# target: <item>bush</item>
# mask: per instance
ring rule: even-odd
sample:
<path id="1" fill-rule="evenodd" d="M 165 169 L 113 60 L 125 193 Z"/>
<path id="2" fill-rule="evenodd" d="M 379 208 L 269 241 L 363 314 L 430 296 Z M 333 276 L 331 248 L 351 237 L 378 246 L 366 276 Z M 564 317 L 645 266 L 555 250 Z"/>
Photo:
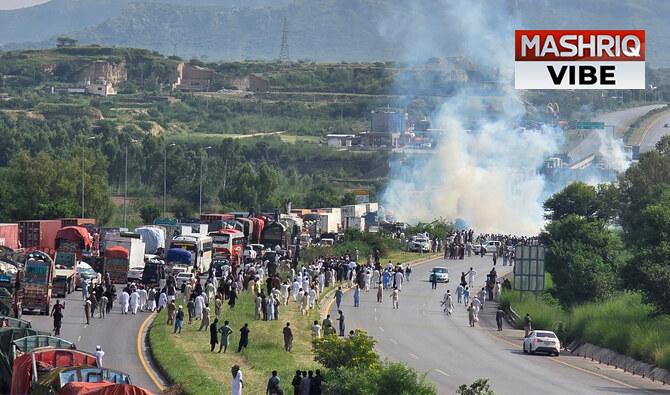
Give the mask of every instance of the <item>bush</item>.
<path id="1" fill-rule="evenodd" d="M 428 383 L 424 377 L 420 377 L 414 369 L 408 367 L 404 364 L 385 361 L 379 367 L 371 369 L 337 369 L 328 371 L 324 383 L 323 394 L 328 395 L 338 395 L 342 394 L 355 395 L 385 395 L 389 394 L 402 395 L 435 395 L 436 391 L 433 385 Z"/>
<path id="2" fill-rule="evenodd" d="M 469 386 L 464 384 L 459 386 L 457 393 L 459 395 L 494 395 L 495 393 L 490 389 L 490 385 L 488 383 L 488 379 L 478 379 L 473 383 Z"/>
<path id="3" fill-rule="evenodd" d="M 379 363 L 379 358 L 374 351 L 375 340 L 362 330 L 356 330 L 353 336 L 341 338 L 335 335 L 331 335 L 316 339 L 313 344 L 314 348 L 315 360 L 330 369 L 334 369 L 345 368 L 354 370 L 359 369 L 369 369 Z"/>

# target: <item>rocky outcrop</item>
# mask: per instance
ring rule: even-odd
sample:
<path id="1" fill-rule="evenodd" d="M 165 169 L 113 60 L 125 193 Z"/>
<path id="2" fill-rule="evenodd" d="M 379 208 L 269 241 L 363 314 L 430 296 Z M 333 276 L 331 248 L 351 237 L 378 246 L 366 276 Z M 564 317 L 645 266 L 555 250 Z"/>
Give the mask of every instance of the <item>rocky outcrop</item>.
<path id="1" fill-rule="evenodd" d="M 101 81 L 106 81 L 111 83 L 116 86 L 121 83 L 126 82 L 128 78 L 127 70 L 124 62 L 117 62 L 119 63 L 101 60 L 93 62 L 83 68 L 79 75 L 78 81 L 83 84 L 93 83 Z"/>

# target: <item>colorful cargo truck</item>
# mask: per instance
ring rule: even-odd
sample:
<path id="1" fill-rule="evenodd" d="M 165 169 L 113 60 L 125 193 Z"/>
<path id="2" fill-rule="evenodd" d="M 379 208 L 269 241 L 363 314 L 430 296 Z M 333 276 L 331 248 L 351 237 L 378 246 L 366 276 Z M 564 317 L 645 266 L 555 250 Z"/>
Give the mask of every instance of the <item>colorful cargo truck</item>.
<path id="1" fill-rule="evenodd" d="M 22 311 L 36 312 L 43 315 L 49 314 L 50 309 L 50 303 L 52 294 L 53 280 L 55 269 L 54 261 L 46 254 L 42 252 L 37 251 L 28 254 L 25 265 L 23 283 L 23 290 Z"/>

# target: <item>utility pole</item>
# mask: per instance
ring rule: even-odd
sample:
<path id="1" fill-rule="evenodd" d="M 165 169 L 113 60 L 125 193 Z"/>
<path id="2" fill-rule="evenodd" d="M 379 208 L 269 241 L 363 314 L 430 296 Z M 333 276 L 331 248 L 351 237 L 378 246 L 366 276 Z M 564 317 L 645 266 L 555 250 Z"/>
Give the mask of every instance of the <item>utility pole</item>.
<path id="1" fill-rule="evenodd" d="M 176 145 L 175 143 L 171 143 L 171 144 L 165 146 L 164 157 L 164 174 L 163 187 L 164 191 L 163 196 L 163 218 L 167 218 L 166 211 L 166 206 L 167 184 L 167 153 L 168 147 L 172 147 Z"/>
<path id="2" fill-rule="evenodd" d="M 96 139 L 96 136 L 92 136 L 87 138 L 82 146 L 81 165 L 81 218 L 84 218 L 85 214 L 85 191 L 84 193 L 85 185 L 85 164 L 84 160 L 85 150 L 85 142 Z"/>
<path id="3" fill-rule="evenodd" d="M 199 218 L 202 214 L 202 203 L 203 183 L 203 156 L 201 153 L 200 158 L 200 173 L 199 194 Z M 208 146 L 204 148 L 205 152 L 213 147 L 209 146 Z"/>
<path id="4" fill-rule="evenodd" d="M 124 228 L 127 228 L 127 204 L 128 182 L 128 148 L 129 144 L 137 143 L 137 140 L 131 139 L 131 141 L 126 145 L 125 150 L 125 165 L 124 188 L 124 195 L 123 204 L 124 208 L 123 225 Z"/>
<path id="5" fill-rule="evenodd" d="M 284 17 L 283 24 L 281 44 L 279 59 L 280 62 L 289 62 L 290 60 L 289 54 L 288 37 L 288 26 L 287 19 L 288 18 Z"/>

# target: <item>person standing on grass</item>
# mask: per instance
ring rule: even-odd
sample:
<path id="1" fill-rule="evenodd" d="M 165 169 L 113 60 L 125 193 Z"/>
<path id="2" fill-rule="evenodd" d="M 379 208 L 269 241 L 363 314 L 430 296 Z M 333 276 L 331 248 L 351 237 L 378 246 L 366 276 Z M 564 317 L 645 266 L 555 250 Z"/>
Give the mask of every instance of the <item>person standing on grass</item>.
<path id="1" fill-rule="evenodd" d="M 323 335 L 326 336 L 330 335 L 331 333 L 332 328 L 332 324 L 329 313 L 323 321 L 322 320 L 322 325 Z"/>
<path id="2" fill-rule="evenodd" d="M 307 377 L 307 373 L 306 371 L 302 371 L 302 376 L 301 381 L 299 387 L 299 394 L 302 395 L 309 395 L 311 386 L 311 381 L 309 377 Z"/>
<path id="3" fill-rule="evenodd" d="M 240 330 L 240 339 L 238 347 L 238 353 L 242 351 L 242 349 L 247 347 L 248 346 L 249 338 L 249 333 L 250 331 L 248 327 L 248 323 L 245 323 L 243 327 Z"/>
<path id="4" fill-rule="evenodd" d="M 181 305 L 180 305 L 176 314 L 175 319 L 174 328 L 174 332 L 172 333 L 181 333 L 183 325 L 184 315 L 183 309 Z M 172 304 L 175 301 L 171 301 Z"/>
<path id="5" fill-rule="evenodd" d="M 280 383 L 280 378 L 279 380 L 278 374 L 276 370 L 274 370 L 273 369 L 271 378 L 268 381 L 267 388 L 266 393 L 267 391 L 267 395 L 283 395 L 283 391 L 281 390 L 279 385 Z"/>
<path id="6" fill-rule="evenodd" d="M 240 369 L 239 365 L 234 365 L 231 370 L 231 372 L 233 377 L 231 385 L 232 389 L 232 395 L 242 395 L 243 383 L 242 373 Z"/>
<path id="7" fill-rule="evenodd" d="M 338 310 L 339 315 L 338 319 L 339 323 L 339 336 L 345 336 L 345 318 L 343 313 L 342 310 Z"/>
<path id="8" fill-rule="evenodd" d="M 287 305 L 288 303 L 289 295 L 289 291 L 290 285 L 288 280 L 286 280 L 281 286 L 281 293 L 282 301 L 281 299 L 282 304 Z"/>
<path id="9" fill-rule="evenodd" d="M 298 303 L 298 297 L 301 295 L 300 290 L 300 284 L 297 279 L 298 278 L 294 278 L 291 287 L 291 292 L 294 302 Z"/>
<path id="10" fill-rule="evenodd" d="M 312 330 L 312 339 L 313 341 L 321 337 L 321 327 L 316 319 L 313 321 Z"/>
<path id="11" fill-rule="evenodd" d="M 225 320 L 223 326 L 218 330 L 221 334 L 221 339 L 218 353 L 224 352 L 224 354 L 227 350 L 228 345 L 229 347 L 229 338 L 233 331 L 232 330 L 229 325 L 229 321 Z"/>
<path id="12" fill-rule="evenodd" d="M 528 337 L 529 334 L 532 330 L 532 319 L 528 312 L 524 318 L 524 327 L 525 337 Z"/>
<path id="13" fill-rule="evenodd" d="M 308 314 L 309 306 L 309 297 L 308 292 L 303 292 L 302 298 L 301 301 L 301 309 L 302 315 L 306 315 Z"/>
<path id="14" fill-rule="evenodd" d="M 300 391 L 301 375 L 301 371 L 296 369 L 296 373 L 292 380 L 291 385 L 293 386 L 294 390 L 294 395 L 298 395 L 300 394 L 299 389 Z"/>
<path id="15" fill-rule="evenodd" d="M 341 286 L 338 286 L 338 288 L 335 293 L 335 299 L 337 308 L 339 309 L 340 307 L 343 295 L 343 292 Z"/>
<path id="16" fill-rule="evenodd" d="M 316 369 L 315 374 L 311 381 L 310 395 L 321 395 L 322 393 L 321 387 L 322 381 L 322 376 L 320 370 L 321 369 Z"/>
<path id="17" fill-rule="evenodd" d="M 292 329 L 290 328 L 290 324 L 288 321 L 283 329 L 283 334 L 285 351 L 290 352 L 291 352 L 292 348 L 292 344 L 293 338 Z"/>
<path id="18" fill-rule="evenodd" d="M 215 347 L 218 342 L 218 330 L 217 326 L 218 320 L 216 317 L 214 321 L 209 327 L 210 333 L 210 343 L 211 347 L 210 352 L 214 352 Z"/>
<path id="19" fill-rule="evenodd" d="M 202 316 L 202 321 L 199 330 L 200 331 L 204 329 L 206 330 L 209 327 L 210 323 L 210 310 L 207 304 L 204 305 Z"/>

